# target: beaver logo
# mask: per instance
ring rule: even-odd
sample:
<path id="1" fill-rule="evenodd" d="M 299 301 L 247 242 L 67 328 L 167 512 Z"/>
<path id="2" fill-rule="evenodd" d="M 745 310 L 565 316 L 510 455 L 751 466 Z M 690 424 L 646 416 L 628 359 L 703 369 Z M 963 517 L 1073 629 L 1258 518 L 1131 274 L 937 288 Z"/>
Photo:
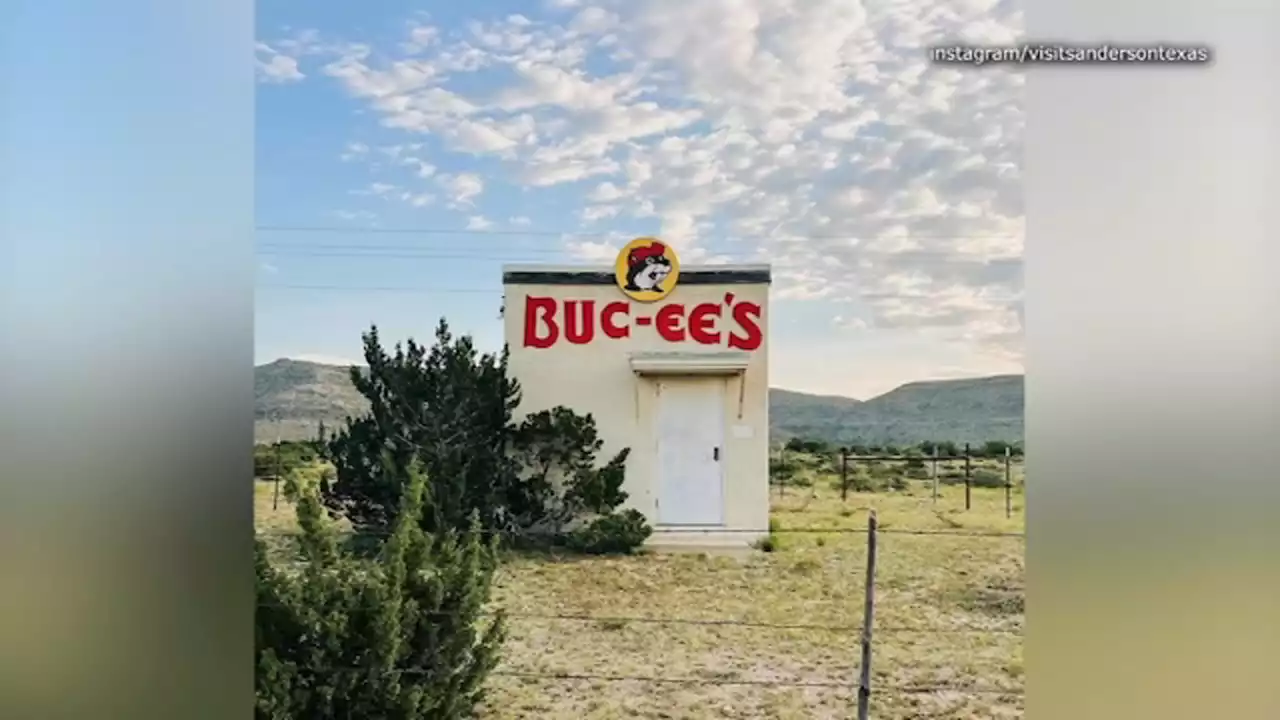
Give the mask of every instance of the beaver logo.
<path id="1" fill-rule="evenodd" d="M 639 238 L 628 244 L 619 254 L 616 264 L 616 280 L 623 292 L 633 299 L 643 302 L 651 302 L 665 297 L 675 286 L 679 272 L 679 262 L 673 250 L 665 244 L 653 238 Z"/>

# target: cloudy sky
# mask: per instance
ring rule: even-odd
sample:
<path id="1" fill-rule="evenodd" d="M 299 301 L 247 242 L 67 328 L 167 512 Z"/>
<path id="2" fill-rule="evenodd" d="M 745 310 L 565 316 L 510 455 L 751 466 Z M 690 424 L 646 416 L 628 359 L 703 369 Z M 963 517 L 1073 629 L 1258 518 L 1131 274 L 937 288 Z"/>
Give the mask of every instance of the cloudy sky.
<path id="1" fill-rule="evenodd" d="M 501 263 L 606 261 L 630 237 L 654 233 L 676 246 L 684 262 L 768 262 L 775 267 L 771 337 L 772 385 L 791 389 L 866 397 L 913 380 L 1021 371 L 1023 210 L 1021 188 L 1022 78 L 1015 69 L 931 67 L 925 49 L 938 42 L 1009 43 L 1021 31 L 1021 12 L 1006 0 L 572 0 L 450 3 L 305 3 L 264 0 L 258 4 L 258 238 L 257 363 L 284 357 L 338 361 L 359 358 L 359 333 L 376 320 L 387 339 L 426 338 L 441 315 L 488 347 L 500 347 Z"/>

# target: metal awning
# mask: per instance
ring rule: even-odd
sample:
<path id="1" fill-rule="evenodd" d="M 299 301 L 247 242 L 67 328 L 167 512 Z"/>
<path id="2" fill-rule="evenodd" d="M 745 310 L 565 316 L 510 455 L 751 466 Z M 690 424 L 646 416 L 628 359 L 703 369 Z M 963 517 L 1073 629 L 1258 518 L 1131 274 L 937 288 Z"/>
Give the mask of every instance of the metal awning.
<path id="1" fill-rule="evenodd" d="M 651 352 L 630 354 L 630 364 L 633 372 L 639 375 L 711 375 L 729 376 L 742 374 L 747 367 L 751 355 L 746 352 L 726 352 Z"/>

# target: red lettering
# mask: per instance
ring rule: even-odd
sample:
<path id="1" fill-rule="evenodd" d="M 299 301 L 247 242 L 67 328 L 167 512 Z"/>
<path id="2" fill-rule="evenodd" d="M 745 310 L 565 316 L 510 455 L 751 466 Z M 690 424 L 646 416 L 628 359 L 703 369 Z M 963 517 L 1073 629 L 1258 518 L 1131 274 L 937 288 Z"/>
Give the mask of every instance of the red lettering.
<path id="1" fill-rule="evenodd" d="M 721 306 L 711 303 L 703 303 L 694 307 L 689 316 L 688 327 L 689 333 L 694 341 L 704 345 L 716 345 L 720 343 L 721 335 L 715 328 L 715 320 L 721 316 Z"/>
<path id="2" fill-rule="evenodd" d="M 760 305 L 748 302 L 742 302 L 732 307 L 732 315 L 734 320 L 745 334 L 741 337 L 733 333 L 729 334 L 728 343 L 730 348 L 752 351 L 758 349 L 763 341 L 762 333 L 758 322 L 762 311 Z"/>
<path id="3" fill-rule="evenodd" d="M 656 315 L 656 324 L 659 335 L 664 339 L 670 342 L 682 342 L 685 338 L 685 331 L 680 325 L 684 312 L 684 306 L 680 304 L 668 304 L 661 308 Z"/>
<path id="4" fill-rule="evenodd" d="M 557 308 L 556 298 L 526 296 L 524 335 L 524 346 L 542 349 L 551 347 L 557 341 L 559 334 L 559 329 L 555 319 Z M 539 335 L 539 312 L 547 330 L 545 335 Z"/>
<path id="5" fill-rule="evenodd" d="M 629 315 L 629 306 L 626 302 L 616 301 L 608 304 L 603 308 L 601 316 L 601 330 L 608 337 L 614 339 L 621 339 L 629 336 L 629 326 L 616 324 L 613 318 L 619 314 Z"/>
<path id="6" fill-rule="evenodd" d="M 579 301 L 571 300 L 565 302 L 565 339 L 571 343 L 580 345 L 589 343 L 594 338 L 594 309 L 595 303 L 592 299 Z M 579 304 L 582 308 L 579 313 Z"/>
<path id="7" fill-rule="evenodd" d="M 726 337 L 730 348 L 749 351 L 757 350 L 763 343 L 761 324 L 762 306 L 749 302 L 733 302 L 732 296 L 725 296 L 730 304 L 729 313 L 738 327 L 734 332 L 721 331 L 718 326 L 725 314 L 725 307 L 716 303 L 701 303 L 692 307 L 686 315 L 686 305 L 675 303 L 663 305 L 652 319 L 659 335 L 666 342 L 683 342 L 688 339 L 703 345 L 719 345 Z M 527 296 L 524 323 L 524 346 L 541 349 L 552 347 L 561 339 L 561 322 L 563 322 L 563 339 L 577 346 L 593 342 L 596 331 L 596 300 L 563 300 L 564 314 L 561 321 L 559 310 L 560 301 L 552 297 Z M 606 303 L 599 311 L 599 327 L 604 336 L 613 339 L 624 339 L 630 337 L 630 304 L 620 301 Z"/>

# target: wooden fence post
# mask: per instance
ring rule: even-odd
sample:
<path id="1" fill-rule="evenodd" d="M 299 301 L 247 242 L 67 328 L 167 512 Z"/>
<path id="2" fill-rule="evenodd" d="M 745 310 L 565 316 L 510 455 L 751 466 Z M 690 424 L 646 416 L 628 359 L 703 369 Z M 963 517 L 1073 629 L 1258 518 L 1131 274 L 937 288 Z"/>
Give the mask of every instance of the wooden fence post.
<path id="1" fill-rule="evenodd" d="M 934 505 L 937 502 L 939 489 L 938 464 L 938 449 L 935 444 L 932 450 L 931 474 L 932 480 L 932 498 Z"/>
<path id="2" fill-rule="evenodd" d="M 779 496 L 785 498 L 785 489 L 788 479 L 789 468 L 786 461 L 786 451 L 785 446 L 779 449 L 778 472 Z"/>
<path id="3" fill-rule="evenodd" d="M 848 483 L 848 456 L 849 452 L 848 448 L 841 448 L 840 452 L 841 458 L 841 496 L 842 502 L 847 501 Z"/>
<path id="4" fill-rule="evenodd" d="M 863 630 L 861 640 L 860 678 L 858 691 L 857 712 L 857 720 L 868 720 L 871 690 L 872 639 L 874 621 L 875 593 L 874 594 L 877 554 L 877 537 L 878 523 L 876 513 L 873 509 L 868 517 L 868 531 Z"/>
<path id="5" fill-rule="evenodd" d="M 1012 489 L 1011 470 L 1011 448 L 1006 446 L 1005 453 L 1005 482 L 1006 496 L 1005 500 L 1006 518 L 1011 518 L 1012 512 L 1012 500 L 1011 493 Z"/>
<path id="6" fill-rule="evenodd" d="M 280 491 L 280 485 L 282 470 L 282 458 L 281 441 L 277 439 L 275 450 L 275 462 L 273 504 L 273 510 L 278 510 L 278 503 Z"/>
<path id="7" fill-rule="evenodd" d="M 970 444 L 966 443 L 964 451 L 965 453 L 965 509 L 970 511 L 971 507 L 971 453 Z"/>

